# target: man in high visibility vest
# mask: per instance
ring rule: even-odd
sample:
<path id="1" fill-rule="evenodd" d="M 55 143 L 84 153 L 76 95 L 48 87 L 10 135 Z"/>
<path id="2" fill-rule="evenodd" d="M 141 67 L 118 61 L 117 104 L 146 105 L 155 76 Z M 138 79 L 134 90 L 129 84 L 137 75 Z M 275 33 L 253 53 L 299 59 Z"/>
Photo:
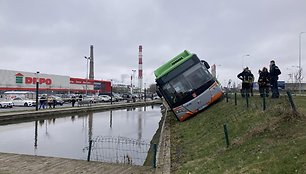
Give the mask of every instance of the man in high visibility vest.
<path id="1" fill-rule="evenodd" d="M 254 80 L 254 76 L 251 72 L 247 66 L 242 72 L 237 75 L 237 76 L 241 81 L 242 79 L 242 88 L 241 93 L 244 98 L 245 95 L 249 96 L 249 94 L 251 91 L 251 87 Z"/>

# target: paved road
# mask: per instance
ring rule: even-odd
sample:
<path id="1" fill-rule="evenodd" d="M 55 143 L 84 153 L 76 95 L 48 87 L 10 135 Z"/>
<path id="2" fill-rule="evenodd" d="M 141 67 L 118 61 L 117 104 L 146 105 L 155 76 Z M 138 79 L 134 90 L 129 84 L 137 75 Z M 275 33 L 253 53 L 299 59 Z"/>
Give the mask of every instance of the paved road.
<path id="1" fill-rule="evenodd" d="M 32 111 L 30 110 L 34 111 L 36 109 L 34 105 L 34 107 L 26 107 L 20 106 L 16 106 L 12 108 L 0 108 L 0 113 L 3 112 L 18 111 Z M 62 106 L 58 105 L 57 104 L 56 108 L 65 108 L 72 107 L 72 104 L 70 103 L 64 103 Z M 108 102 L 103 102 L 105 103 L 94 103 L 92 104 L 93 106 L 98 105 L 109 105 L 112 103 Z M 122 103 L 126 103 L 126 101 L 122 101 L 118 102 L 113 102 L 114 104 L 117 103 L 115 104 Z M 46 109 L 50 108 L 47 105 Z M 75 107 L 77 107 L 77 103 L 76 102 Z"/>
<path id="2" fill-rule="evenodd" d="M 112 164 L 97 162 L 90 162 L 79 160 L 59 158 L 49 157 L 43 157 L 26 155 L 12 154 L 4 153 L 0 153 L 0 173 L 13 174 L 17 174 L 21 173 L 26 174 L 30 173 L 33 174 L 57 174 L 61 173 L 70 174 L 88 173 L 119 174 L 146 174 L 155 173 L 155 171 L 152 167 L 148 166 L 136 166 L 120 164 Z"/>

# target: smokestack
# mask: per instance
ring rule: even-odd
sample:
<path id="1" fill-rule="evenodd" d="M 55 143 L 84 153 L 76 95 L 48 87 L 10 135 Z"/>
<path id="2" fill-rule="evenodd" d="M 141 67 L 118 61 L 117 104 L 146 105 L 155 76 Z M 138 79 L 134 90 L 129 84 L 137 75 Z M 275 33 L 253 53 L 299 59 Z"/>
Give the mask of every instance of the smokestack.
<path id="1" fill-rule="evenodd" d="M 138 86 L 141 92 L 142 88 L 143 73 L 142 64 L 142 47 L 140 44 L 139 49 L 139 60 L 138 75 Z"/>
<path id="2" fill-rule="evenodd" d="M 93 49 L 93 45 L 91 45 L 90 48 L 90 66 L 89 79 L 94 79 L 94 60 Z"/>

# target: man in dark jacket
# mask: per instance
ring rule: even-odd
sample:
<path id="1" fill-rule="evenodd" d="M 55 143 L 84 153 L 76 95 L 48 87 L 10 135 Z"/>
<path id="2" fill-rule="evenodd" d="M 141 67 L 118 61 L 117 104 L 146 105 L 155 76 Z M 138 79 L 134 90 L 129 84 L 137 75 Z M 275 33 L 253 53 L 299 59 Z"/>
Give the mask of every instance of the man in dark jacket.
<path id="1" fill-rule="evenodd" d="M 242 79 L 242 88 L 241 93 L 244 98 L 245 93 L 248 97 L 250 92 L 251 86 L 254 80 L 254 76 L 248 68 L 247 66 L 243 71 L 244 72 L 239 73 L 237 76 L 241 81 Z"/>
<path id="2" fill-rule="evenodd" d="M 258 81 L 260 96 L 263 97 L 265 95 L 267 97 L 269 96 L 269 92 L 270 80 L 270 75 L 267 68 L 265 67 L 264 66 L 262 70 L 259 70 L 259 77 Z"/>
<path id="3" fill-rule="evenodd" d="M 271 84 L 272 98 L 279 98 L 278 82 L 276 81 L 278 81 L 278 77 L 281 73 L 280 69 L 275 65 L 275 61 L 273 60 L 271 61 L 270 62 L 270 80 Z"/>

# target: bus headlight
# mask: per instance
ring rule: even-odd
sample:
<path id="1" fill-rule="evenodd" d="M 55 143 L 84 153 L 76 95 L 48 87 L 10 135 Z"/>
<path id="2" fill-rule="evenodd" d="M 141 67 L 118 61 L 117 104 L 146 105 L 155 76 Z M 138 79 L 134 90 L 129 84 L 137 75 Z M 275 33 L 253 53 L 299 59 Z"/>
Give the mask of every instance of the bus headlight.
<path id="1" fill-rule="evenodd" d="M 185 108 L 180 106 L 181 107 L 174 108 L 173 110 L 175 113 L 176 114 L 186 113 L 187 111 Z"/>

